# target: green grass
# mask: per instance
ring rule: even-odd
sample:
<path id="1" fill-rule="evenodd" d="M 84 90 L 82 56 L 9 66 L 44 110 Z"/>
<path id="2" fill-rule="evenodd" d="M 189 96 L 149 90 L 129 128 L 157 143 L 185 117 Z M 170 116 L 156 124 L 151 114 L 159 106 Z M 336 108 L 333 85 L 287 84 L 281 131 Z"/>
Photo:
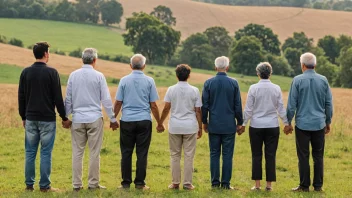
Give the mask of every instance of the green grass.
<path id="1" fill-rule="evenodd" d="M 122 36 L 118 31 L 114 31 L 103 26 L 87 24 L 82 24 L 66 22 L 62 22 L 42 20 L 14 19 L 10 19 L 0 18 L 0 35 L 6 36 L 8 40 L 15 38 L 22 40 L 24 43 L 25 47 L 32 45 L 39 41 L 48 41 L 51 45 L 51 49 L 58 49 L 67 53 L 79 48 L 93 47 L 98 50 L 100 54 L 104 54 L 115 55 L 119 54 L 128 56 L 132 54 L 131 48 L 124 45 Z"/>
<path id="2" fill-rule="evenodd" d="M 352 151 L 352 137 L 346 134 L 338 135 L 333 133 L 326 137 L 324 193 L 296 193 L 290 192 L 291 188 L 297 186 L 299 180 L 294 136 L 281 134 L 277 156 L 277 182 L 273 185 L 274 191 L 269 193 L 265 192 L 251 192 L 250 188 L 254 185 L 251 179 L 251 157 L 248 131 L 241 136 L 236 137 L 235 150 L 233 168 L 232 185 L 240 190 L 232 192 L 219 190 L 211 190 L 210 183 L 208 138 L 206 134 L 197 142 L 197 148 L 194 165 L 195 171 L 193 180 L 197 190 L 192 192 L 182 191 L 171 191 L 166 188 L 171 181 L 170 162 L 167 133 L 158 134 L 154 131 L 150 149 L 146 182 L 151 188 L 150 192 L 141 192 L 134 189 L 127 191 L 121 191 L 116 189 L 120 184 L 121 180 L 120 165 L 119 132 L 105 130 L 101 157 L 101 185 L 107 186 L 108 190 L 89 192 L 87 188 L 88 150 L 85 154 L 83 180 L 85 189 L 77 194 L 72 192 L 71 153 L 71 136 L 69 131 L 61 128 L 59 123 L 53 153 L 52 174 L 52 186 L 62 189 L 62 193 L 45 194 L 38 192 L 39 168 L 39 155 L 37 161 L 37 169 L 35 193 L 24 192 L 24 136 L 22 128 L 4 128 L 0 126 L 0 162 L 0 197 L 212 197 L 216 198 L 223 197 L 350 197 L 352 193 Z M 19 120 L 18 116 L 10 115 Z M 133 168 L 135 163 L 134 155 Z"/>

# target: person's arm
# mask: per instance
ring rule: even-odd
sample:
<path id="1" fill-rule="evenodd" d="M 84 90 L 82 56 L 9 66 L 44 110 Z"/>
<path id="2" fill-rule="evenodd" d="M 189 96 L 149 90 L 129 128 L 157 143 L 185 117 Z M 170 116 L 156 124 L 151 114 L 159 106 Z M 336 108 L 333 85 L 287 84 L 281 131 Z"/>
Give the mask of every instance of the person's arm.
<path id="1" fill-rule="evenodd" d="M 114 108 L 114 115 L 115 119 L 118 115 L 122 107 L 124 98 L 124 82 L 122 78 L 118 86 L 118 88 L 116 94 Z"/>
<path id="2" fill-rule="evenodd" d="M 22 71 L 19 82 L 18 95 L 18 101 L 19 109 L 19 113 L 22 119 L 23 123 L 23 127 L 25 127 L 26 115 L 26 104 L 25 87 L 25 82 L 24 75 L 25 77 L 24 71 Z"/>
<path id="3" fill-rule="evenodd" d="M 331 90 L 329 85 L 328 84 L 328 88 L 325 101 L 325 106 L 326 122 L 325 120 L 326 124 L 326 133 L 327 135 L 330 131 L 330 126 L 333 115 L 333 102 Z"/>
<path id="4" fill-rule="evenodd" d="M 238 84 L 236 80 L 235 93 L 235 106 L 234 104 L 235 110 L 234 108 L 235 112 L 235 117 L 237 121 L 237 126 L 242 126 L 243 122 L 243 118 L 242 105 L 240 89 Z"/>
<path id="5" fill-rule="evenodd" d="M 117 121 L 114 114 L 113 107 L 111 99 L 110 91 L 109 91 L 106 80 L 104 76 L 102 76 L 100 84 L 100 90 L 101 102 L 109 118 L 111 123 L 116 123 Z"/>
<path id="6" fill-rule="evenodd" d="M 287 117 L 286 109 L 284 108 L 284 104 L 282 94 L 281 88 L 279 86 L 278 91 L 277 106 L 277 110 L 278 114 L 285 126 L 288 126 L 289 125 Z"/>
<path id="7" fill-rule="evenodd" d="M 208 82 L 206 81 L 203 88 L 202 97 L 202 102 L 203 104 L 201 108 L 202 114 L 202 122 L 204 127 L 204 131 L 207 132 L 208 132 L 208 128 L 207 130 L 208 124 L 208 119 L 209 107 L 210 93 L 208 87 Z"/>
<path id="8" fill-rule="evenodd" d="M 245 107 L 243 115 L 244 116 L 244 120 L 242 125 L 244 128 L 252 117 L 253 113 L 253 108 L 255 100 L 255 98 L 252 92 L 253 92 L 253 88 L 252 85 L 249 89 L 247 96 L 246 104 Z"/>
<path id="9" fill-rule="evenodd" d="M 195 107 L 196 116 L 198 123 L 199 127 L 198 131 L 198 135 L 197 139 L 200 139 L 202 136 L 202 130 L 203 132 L 202 125 L 202 114 L 201 107 Z"/>
<path id="10" fill-rule="evenodd" d="M 296 108 L 297 110 L 298 96 L 298 91 L 296 83 L 294 78 L 294 80 L 292 82 L 291 87 L 289 93 L 287 108 L 287 114 L 288 124 L 291 125 L 292 125 L 292 121 L 295 114 Z"/>
<path id="11" fill-rule="evenodd" d="M 156 86 L 154 80 L 152 80 L 151 85 L 150 96 L 149 94 L 150 107 L 153 115 L 158 125 L 158 129 L 159 128 L 163 127 L 163 125 L 160 119 L 160 115 L 158 107 L 156 103 L 156 102 L 159 98 Z"/>
<path id="12" fill-rule="evenodd" d="M 68 119 L 66 116 L 65 108 L 62 95 L 61 84 L 59 75 L 57 71 L 56 70 L 53 76 L 52 90 L 53 90 L 54 95 L 53 99 L 54 98 L 55 105 L 59 114 L 63 121 L 67 121 Z"/>
<path id="13" fill-rule="evenodd" d="M 150 105 L 152 113 L 159 127 L 163 125 L 163 123 L 161 122 L 159 110 L 157 105 L 156 102 L 150 102 Z"/>
<path id="14" fill-rule="evenodd" d="M 66 91 L 65 103 L 65 107 L 66 117 L 70 117 L 69 116 L 72 112 L 73 111 L 72 102 L 72 77 L 71 74 L 68 80 Z"/>
<path id="15" fill-rule="evenodd" d="M 171 107 L 171 103 L 169 102 L 165 102 L 165 103 L 162 113 L 160 121 L 161 123 L 165 123 L 164 122 L 166 119 L 170 111 Z"/>

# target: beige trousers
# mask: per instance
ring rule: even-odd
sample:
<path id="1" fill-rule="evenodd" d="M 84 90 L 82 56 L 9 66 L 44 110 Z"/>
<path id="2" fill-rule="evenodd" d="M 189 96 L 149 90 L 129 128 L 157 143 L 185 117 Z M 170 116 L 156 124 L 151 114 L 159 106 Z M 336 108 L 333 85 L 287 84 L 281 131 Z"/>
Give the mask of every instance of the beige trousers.
<path id="1" fill-rule="evenodd" d="M 184 178 L 183 185 L 188 184 L 192 184 L 193 170 L 194 169 L 193 164 L 196 147 L 197 135 L 197 133 L 188 135 L 178 134 L 169 134 L 169 142 L 171 158 L 171 162 L 172 182 L 174 184 L 180 184 L 181 178 L 181 168 L 180 164 L 182 148 L 183 146 L 184 154 Z"/>
<path id="2" fill-rule="evenodd" d="M 90 155 L 89 156 L 89 164 L 88 183 L 88 187 L 94 188 L 98 187 L 99 183 L 100 171 L 100 152 L 102 144 L 103 132 L 103 120 L 104 119 L 100 118 L 92 123 L 73 123 L 71 128 L 72 140 L 72 157 L 73 187 L 76 188 L 83 187 L 82 179 L 83 159 L 86 144 L 88 143 Z"/>

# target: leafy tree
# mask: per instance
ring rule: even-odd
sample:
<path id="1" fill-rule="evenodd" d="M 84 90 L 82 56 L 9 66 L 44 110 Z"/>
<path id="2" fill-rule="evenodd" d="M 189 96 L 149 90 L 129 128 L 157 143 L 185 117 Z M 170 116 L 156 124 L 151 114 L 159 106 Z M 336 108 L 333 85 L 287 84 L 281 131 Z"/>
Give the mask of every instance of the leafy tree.
<path id="1" fill-rule="evenodd" d="M 121 18 L 123 14 L 123 8 L 121 4 L 115 0 L 111 0 L 107 1 L 102 1 L 100 4 L 100 9 L 102 17 L 102 22 L 103 20 L 104 24 L 108 26 L 110 24 L 116 23 L 120 23 L 121 22 Z"/>
<path id="2" fill-rule="evenodd" d="M 43 19 L 47 17 L 46 12 L 46 11 L 43 5 L 37 2 L 33 2 L 35 3 L 31 4 L 30 8 L 33 12 L 33 16 L 34 18 Z"/>
<path id="3" fill-rule="evenodd" d="M 319 56 L 318 58 L 317 56 L 317 61 L 316 72 L 326 77 L 330 83 L 331 84 L 333 84 L 337 76 L 338 70 L 338 66 L 334 64 L 333 64 L 329 61 L 327 57 L 323 56 Z"/>
<path id="4" fill-rule="evenodd" d="M 214 56 L 218 57 L 219 56 L 228 56 L 229 54 L 229 50 L 233 42 L 232 38 L 228 35 L 229 32 L 223 27 L 212 27 L 205 30 L 204 34 L 208 37 L 209 43 L 212 47 Z"/>
<path id="5" fill-rule="evenodd" d="M 10 41 L 8 43 L 8 44 L 20 47 L 23 47 L 24 46 L 22 40 L 14 38 L 10 39 Z"/>
<path id="6" fill-rule="evenodd" d="M 191 65 L 192 67 L 206 69 L 210 69 L 214 67 L 213 60 L 214 62 L 214 55 L 210 52 L 212 51 L 212 47 L 213 46 L 209 45 L 209 41 L 206 35 L 199 33 L 192 35 L 185 40 L 182 44 L 182 49 L 180 52 L 180 57 L 182 61 Z"/>
<path id="7" fill-rule="evenodd" d="M 160 20 L 164 23 L 168 25 L 172 25 L 175 26 L 176 24 L 176 19 L 177 18 L 173 17 L 173 14 L 170 8 L 162 5 L 160 5 L 155 8 L 154 9 L 150 14 L 150 15 L 154 16 Z"/>
<path id="8" fill-rule="evenodd" d="M 288 76 L 292 76 L 293 72 L 293 70 L 285 57 L 281 56 L 277 56 L 270 54 L 269 53 L 266 57 L 267 61 L 272 65 L 273 70 L 273 74 L 278 75 Z"/>
<path id="9" fill-rule="evenodd" d="M 273 33 L 273 31 L 269 28 L 268 28 L 263 25 L 253 24 L 251 23 L 243 28 L 239 30 L 235 33 L 235 37 L 238 41 L 239 40 L 244 36 L 254 36 L 260 40 L 264 49 L 268 52 L 276 55 L 280 55 L 280 42 L 277 35 Z"/>
<path id="10" fill-rule="evenodd" d="M 345 51 L 349 48 L 352 47 L 352 38 L 350 36 L 344 35 L 339 35 L 341 36 L 337 38 L 337 43 L 340 50 L 341 51 Z"/>
<path id="11" fill-rule="evenodd" d="M 284 51 L 284 55 L 293 70 L 293 74 L 296 75 L 298 75 L 302 73 L 300 59 L 300 55 L 301 57 L 302 51 L 300 49 L 292 48 L 288 48 Z"/>
<path id="12" fill-rule="evenodd" d="M 294 7 L 304 7 L 308 2 L 309 4 L 309 0 L 291 0 L 292 3 L 290 4 Z"/>
<path id="13" fill-rule="evenodd" d="M 290 48 L 299 49 L 303 51 L 310 51 L 313 45 L 313 39 L 306 36 L 304 32 L 299 32 L 301 33 L 295 32 L 294 31 L 293 37 L 286 39 L 282 47 L 282 51 L 286 51 L 287 48 Z"/>
<path id="14" fill-rule="evenodd" d="M 134 52 L 137 53 L 137 52 L 145 54 L 151 63 L 153 63 L 157 60 L 162 60 L 165 64 L 165 59 L 171 57 L 175 52 L 180 40 L 181 33 L 164 24 L 155 17 L 142 12 L 140 13 L 133 13 L 133 16 L 127 19 L 126 23 L 126 27 L 127 33 L 123 34 L 125 45 L 132 46 Z"/>
<path id="15" fill-rule="evenodd" d="M 342 86 L 342 87 L 351 88 L 352 88 L 352 47 L 350 48 L 344 52 L 341 53 L 340 56 L 339 60 L 341 69 L 340 76 L 340 82 Z"/>
<path id="16" fill-rule="evenodd" d="M 50 17 L 55 20 L 65 21 L 69 21 L 74 22 L 78 21 L 78 17 L 76 13 L 77 13 L 75 5 L 67 0 L 63 0 L 58 3 L 56 7 L 53 8 L 52 13 L 50 13 Z"/>
<path id="17" fill-rule="evenodd" d="M 75 4 L 77 17 L 80 22 L 88 22 L 97 23 L 99 19 L 99 4 L 100 0 L 78 0 L 77 4 Z"/>
<path id="18" fill-rule="evenodd" d="M 337 42 L 335 38 L 336 37 L 330 36 L 332 35 L 328 35 L 318 41 L 318 46 L 322 48 L 324 50 L 325 54 L 328 58 L 329 61 L 334 64 L 336 63 L 335 59 L 339 57 L 340 50 Z"/>
<path id="19" fill-rule="evenodd" d="M 243 36 L 237 43 L 235 47 L 231 50 L 231 58 L 232 62 L 231 63 L 233 71 L 246 75 L 256 75 L 256 71 L 255 69 L 257 65 L 265 60 L 265 58 L 263 54 L 263 48 L 261 43 L 259 39 L 253 36 Z"/>

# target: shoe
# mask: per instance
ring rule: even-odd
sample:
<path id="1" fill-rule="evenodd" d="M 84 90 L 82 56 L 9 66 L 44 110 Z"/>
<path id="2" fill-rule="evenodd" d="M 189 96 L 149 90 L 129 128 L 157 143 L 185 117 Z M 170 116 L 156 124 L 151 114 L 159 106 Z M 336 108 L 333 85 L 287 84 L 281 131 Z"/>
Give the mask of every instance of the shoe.
<path id="1" fill-rule="evenodd" d="M 260 191 L 262 189 L 259 187 L 253 186 L 251 189 L 251 191 Z"/>
<path id="2" fill-rule="evenodd" d="M 104 186 L 99 185 L 96 187 L 88 187 L 89 190 L 101 190 L 99 189 L 103 190 L 108 189 Z"/>
<path id="3" fill-rule="evenodd" d="M 50 187 L 46 189 L 42 188 L 39 190 L 42 192 L 59 192 L 60 190 L 61 189 Z"/>
<path id="4" fill-rule="evenodd" d="M 321 187 L 317 187 L 313 189 L 315 190 L 313 191 L 319 192 L 323 192 L 323 189 Z"/>
<path id="5" fill-rule="evenodd" d="M 273 191 L 273 188 L 271 187 L 266 187 L 265 190 L 268 191 Z"/>
<path id="6" fill-rule="evenodd" d="M 33 186 L 28 186 L 24 189 L 27 191 L 33 192 L 34 190 Z"/>
<path id="7" fill-rule="evenodd" d="M 149 187 L 145 185 L 136 185 L 135 188 L 141 190 L 150 190 L 150 187 Z"/>
<path id="8" fill-rule="evenodd" d="M 292 191 L 297 192 L 309 192 L 309 188 L 306 188 L 299 186 L 295 188 L 292 188 Z"/>
<path id="9" fill-rule="evenodd" d="M 79 187 L 77 188 L 73 188 L 73 191 L 78 192 L 83 189 L 83 187 Z"/>
<path id="10" fill-rule="evenodd" d="M 168 189 L 179 190 L 179 184 L 170 184 L 168 187 Z"/>
<path id="11" fill-rule="evenodd" d="M 183 187 L 184 190 L 194 190 L 195 188 L 196 187 L 191 184 L 184 184 Z"/>
<path id="12" fill-rule="evenodd" d="M 124 190 L 130 189 L 130 185 L 122 185 L 117 188 L 118 189 L 126 189 Z"/>

